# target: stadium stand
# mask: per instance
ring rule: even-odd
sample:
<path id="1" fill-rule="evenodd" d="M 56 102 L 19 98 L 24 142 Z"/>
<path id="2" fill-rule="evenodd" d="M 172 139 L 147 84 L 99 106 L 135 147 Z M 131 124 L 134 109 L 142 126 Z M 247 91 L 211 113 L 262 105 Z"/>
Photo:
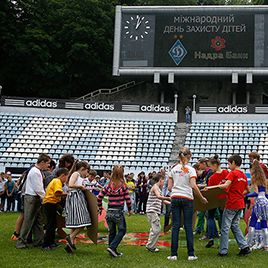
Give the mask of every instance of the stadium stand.
<path id="1" fill-rule="evenodd" d="M 268 163 L 268 121 L 258 122 L 245 122 L 231 121 L 200 122 L 193 122 L 192 126 L 186 137 L 185 146 L 188 146 L 192 150 L 193 154 L 192 163 L 196 162 L 199 158 L 211 156 L 216 153 L 222 161 L 223 167 L 227 168 L 227 159 L 229 155 L 236 153 L 240 154 L 243 159 L 243 165 L 242 167 L 248 174 L 249 170 L 249 164 L 248 153 L 251 151 L 258 151 L 260 154 L 264 163 Z"/>
<path id="2" fill-rule="evenodd" d="M 103 119 L 89 118 L 85 116 L 45 116 L 21 113 L 0 113 L 0 151 L 1 153 L 0 164 L 7 168 L 26 168 L 36 161 L 39 153 L 49 153 L 56 161 L 63 153 L 72 153 L 77 158 L 84 160 L 88 160 L 93 168 L 97 170 L 111 170 L 112 165 L 119 163 L 125 166 L 126 170 L 153 170 L 168 165 L 173 143 L 175 136 L 175 122 L 152 120 L 137 120 Z"/>

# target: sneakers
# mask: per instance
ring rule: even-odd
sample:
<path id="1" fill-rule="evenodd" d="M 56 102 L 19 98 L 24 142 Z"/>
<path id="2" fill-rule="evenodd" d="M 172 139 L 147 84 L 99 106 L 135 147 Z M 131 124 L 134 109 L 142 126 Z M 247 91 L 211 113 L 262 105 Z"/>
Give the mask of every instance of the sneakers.
<path id="1" fill-rule="evenodd" d="M 214 240 L 209 240 L 209 241 L 205 247 L 207 248 L 211 248 L 214 244 Z"/>
<path id="2" fill-rule="evenodd" d="M 151 252 L 154 253 L 160 252 L 159 251 L 159 249 L 157 248 L 150 248 L 146 246 L 146 249 Z"/>
<path id="3" fill-rule="evenodd" d="M 167 259 L 171 261 L 177 261 L 177 256 L 168 256 Z"/>
<path id="4" fill-rule="evenodd" d="M 188 256 L 188 261 L 194 261 L 198 259 L 198 257 L 196 256 Z"/>
<path id="5" fill-rule="evenodd" d="M 122 257 L 123 255 L 123 253 L 119 252 L 116 250 L 115 251 L 118 257 Z"/>
<path id="6" fill-rule="evenodd" d="M 251 253 L 251 251 L 249 247 L 247 247 L 245 248 L 240 250 L 240 253 L 239 251 L 238 256 L 243 256 L 247 255 Z"/>
<path id="7" fill-rule="evenodd" d="M 43 252 L 44 251 L 48 251 L 53 250 L 53 248 L 49 246 L 44 246 L 46 247 L 42 247 Z"/>
<path id="8" fill-rule="evenodd" d="M 205 234 L 203 237 L 199 238 L 199 241 L 207 240 L 208 238 Z"/>
<path id="9" fill-rule="evenodd" d="M 118 255 L 116 251 L 108 247 L 107 250 L 112 257 L 118 257 Z"/>
<path id="10" fill-rule="evenodd" d="M 28 248 L 26 244 L 21 241 L 23 240 L 18 239 L 20 240 L 17 240 L 16 244 L 16 248 L 19 249 L 23 249 Z"/>

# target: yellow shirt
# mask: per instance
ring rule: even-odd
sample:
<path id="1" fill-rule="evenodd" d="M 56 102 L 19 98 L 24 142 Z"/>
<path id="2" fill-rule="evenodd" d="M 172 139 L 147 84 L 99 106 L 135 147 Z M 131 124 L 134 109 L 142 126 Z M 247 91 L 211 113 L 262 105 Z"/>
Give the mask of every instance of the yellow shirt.
<path id="1" fill-rule="evenodd" d="M 135 188 L 135 186 L 134 182 L 130 181 L 126 182 L 128 190 L 129 190 L 129 193 L 133 193 Z"/>
<path id="2" fill-rule="evenodd" d="M 61 197 L 60 196 L 56 196 L 56 192 L 61 193 L 63 192 L 62 187 L 62 183 L 60 179 L 56 178 L 52 180 L 47 187 L 45 196 L 43 201 L 44 205 L 46 203 L 51 203 L 55 204 L 61 201 Z"/>

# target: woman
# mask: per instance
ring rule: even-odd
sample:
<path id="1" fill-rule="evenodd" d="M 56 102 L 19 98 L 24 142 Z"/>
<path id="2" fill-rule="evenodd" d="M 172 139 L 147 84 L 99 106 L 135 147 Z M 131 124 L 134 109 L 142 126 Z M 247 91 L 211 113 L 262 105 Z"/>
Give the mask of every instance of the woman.
<path id="1" fill-rule="evenodd" d="M 75 241 L 76 236 L 86 227 L 91 225 L 91 219 L 88 211 L 87 204 L 83 191 L 87 189 L 85 187 L 83 184 L 83 180 L 87 177 L 89 169 L 89 164 L 85 161 L 81 161 L 76 164 L 76 170 L 71 176 L 68 183 L 69 188 L 67 197 L 66 202 L 65 211 L 66 209 L 66 228 L 71 228 L 71 234 L 66 237 L 67 243 L 65 250 L 70 253 L 76 250 Z"/>
<path id="2" fill-rule="evenodd" d="M 193 190 L 200 199 L 202 203 L 206 204 L 207 202 L 206 198 L 202 195 L 199 189 L 196 184 L 196 177 L 197 177 L 195 169 L 188 164 L 192 154 L 188 148 L 184 147 L 179 150 L 179 163 L 172 168 L 168 184 L 168 189 L 171 193 L 172 228 L 171 255 L 166 259 L 173 261 L 177 260 L 178 242 L 180 226 L 181 216 L 181 212 L 183 212 L 184 218 L 184 226 L 186 234 L 188 254 L 188 260 L 193 261 L 198 259 L 194 253 L 194 241 L 192 224 L 193 214 Z"/>

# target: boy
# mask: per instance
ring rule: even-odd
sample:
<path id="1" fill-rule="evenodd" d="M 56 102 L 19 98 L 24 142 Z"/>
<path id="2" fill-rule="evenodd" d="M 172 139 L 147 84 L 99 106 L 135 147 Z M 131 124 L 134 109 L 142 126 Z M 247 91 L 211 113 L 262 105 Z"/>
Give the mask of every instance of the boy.
<path id="1" fill-rule="evenodd" d="M 155 183 L 151 189 L 149 193 L 149 195 L 146 208 L 147 216 L 149 222 L 151 227 L 148 241 L 146 245 L 146 247 L 149 251 L 154 253 L 159 251 L 159 250 L 156 246 L 161 229 L 160 221 L 160 217 L 159 217 L 161 213 L 162 202 L 163 200 L 165 204 L 169 204 L 171 203 L 166 200 L 171 200 L 170 197 L 165 197 L 161 195 L 161 192 L 164 185 L 165 177 L 164 175 L 159 173 L 160 174 L 155 175 L 153 179 Z"/>
<path id="2" fill-rule="evenodd" d="M 5 174 L 7 174 L 7 178 L 8 180 L 5 184 L 6 191 L 7 203 L 7 211 L 14 211 L 15 207 L 15 195 L 14 197 L 15 191 L 15 183 L 12 179 L 12 176 L 10 171 L 9 171 Z"/>
<path id="3" fill-rule="evenodd" d="M 69 171 L 67 168 L 59 168 L 56 174 L 57 178 L 55 178 L 49 183 L 47 187 L 45 196 L 43 201 L 45 214 L 46 214 L 47 222 L 47 226 L 46 231 L 44 237 L 43 249 L 48 250 L 52 249 L 57 246 L 55 243 L 55 231 L 57 227 L 57 223 L 56 219 L 57 213 L 57 206 L 60 201 L 61 201 L 61 197 L 67 195 L 63 191 L 62 187 L 66 181 L 68 177 Z"/>
<path id="4" fill-rule="evenodd" d="M 243 256 L 248 254 L 251 252 L 247 242 L 239 226 L 241 213 L 244 208 L 245 208 L 244 195 L 245 192 L 249 192 L 249 188 L 247 178 L 245 174 L 241 171 L 240 167 L 242 163 L 242 159 L 239 155 L 235 154 L 228 158 L 228 162 L 229 168 L 232 171 L 227 175 L 225 183 L 220 185 L 208 187 L 206 189 L 218 188 L 223 189 L 227 189 L 227 200 L 223 214 L 222 219 L 221 234 L 221 238 L 218 256 L 222 257 L 227 256 L 228 252 L 229 230 L 231 229 L 240 248 L 239 256 Z"/>

